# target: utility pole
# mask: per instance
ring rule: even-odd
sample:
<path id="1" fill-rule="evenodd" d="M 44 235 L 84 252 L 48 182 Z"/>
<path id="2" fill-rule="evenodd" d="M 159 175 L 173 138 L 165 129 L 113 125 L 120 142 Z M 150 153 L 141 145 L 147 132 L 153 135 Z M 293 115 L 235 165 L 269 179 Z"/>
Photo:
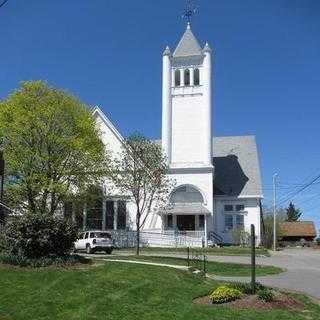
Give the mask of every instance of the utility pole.
<path id="1" fill-rule="evenodd" d="M 276 251 L 277 243 L 277 238 L 276 221 L 276 179 L 278 175 L 277 173 L 273 175 L 273 221 L 273 250 Z"/>

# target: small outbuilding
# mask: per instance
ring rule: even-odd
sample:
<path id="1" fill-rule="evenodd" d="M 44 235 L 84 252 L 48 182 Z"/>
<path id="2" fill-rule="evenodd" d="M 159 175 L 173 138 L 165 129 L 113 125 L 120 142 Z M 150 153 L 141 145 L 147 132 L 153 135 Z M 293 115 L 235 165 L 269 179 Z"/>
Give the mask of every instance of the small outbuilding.
<path id="1" fill-rule="evenodd" d="M 284 222 L 279 224 L 279 235 L 280 241 L 289 242 L 309 241 L 313 241 L 317 235 L 315 225 L 313 221 L 298 221 L 296 222 Z"/>

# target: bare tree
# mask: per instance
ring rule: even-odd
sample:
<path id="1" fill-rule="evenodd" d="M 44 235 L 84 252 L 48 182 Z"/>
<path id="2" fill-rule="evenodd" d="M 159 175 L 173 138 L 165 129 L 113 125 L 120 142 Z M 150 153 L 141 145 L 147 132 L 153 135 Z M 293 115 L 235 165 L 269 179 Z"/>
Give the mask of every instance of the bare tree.
<path id="1" fill-rule="evenodd" d="M 116 186 L 122 192 L 132 198 L 136 208 L 136 254 L 139 255 L 140 251 L 140 231 L 143 227 L 152 209 L 157 210 L 167 202 L 168 196 L 173 184 L 167 176 L 168 170 L 165 157 L 161 150 L 161 146 L 155 142 L 148 139 L 138 133 L 130 136 L 123 142 L 122 150 L 114 160 L 114 168 L 111 175 Z"/>

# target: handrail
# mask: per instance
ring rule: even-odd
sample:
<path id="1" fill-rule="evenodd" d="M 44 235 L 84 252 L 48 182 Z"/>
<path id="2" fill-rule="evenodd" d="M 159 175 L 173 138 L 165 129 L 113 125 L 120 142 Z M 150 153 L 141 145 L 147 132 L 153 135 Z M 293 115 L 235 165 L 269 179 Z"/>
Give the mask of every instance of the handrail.
<path id="1" fill-rule="evenodd" d="M 212 237 L 217 243 L 222 243 L 223 241 L 223 239 L 220 235 L 213 231 L 210 231 L 209 234 L 209 238 L 211 241 Z"/>
<path id="2" fill-rule="evenodd" d="M 19 213 L 7 206 L 7 205 L 0 201 L 0 206 L 4 208 L 9 211 L 15 215 L 21 215 L 21 213 Z"/>

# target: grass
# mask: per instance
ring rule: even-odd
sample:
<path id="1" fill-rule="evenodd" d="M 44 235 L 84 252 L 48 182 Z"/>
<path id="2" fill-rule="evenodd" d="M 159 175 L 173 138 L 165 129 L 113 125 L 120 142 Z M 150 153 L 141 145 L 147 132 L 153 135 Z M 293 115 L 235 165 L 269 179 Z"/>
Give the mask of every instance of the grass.
<path id="1" fill-rule="evenodd" d="M 221 276 L 250 276 L 251 272 L 250 265 L 244 264 L 218 262 L 206 261 L 207 272 L 210 273 Z M 172 257 L 150 256 L 142 256 L 144 255 L 136 256 L 124 256 L 105 256 L 106 259 L 132 260 L 139 261 L 153 262 L 167 264 L 188 266 L 187 259 L 181 258 Z M 272 275 L 280 273 L 284 271 L 280 268 L 272 266 L 256 266 L 256 275 L 261 276 Z M 203 261 L 191 261 L 190 266 L 195 267 L 199 269 L 203 269 Z"/>
<path id="2" fill-rule="evenodd" d="M 308 298 L 302 297 L 306 306 L 304 312 L 290 312 L 283 310 L 264 311 L 246 310 L 235 310 L 225 306 L 215 306 L 197 305 L 192 303 L 192 299 L 206 294 L 216 287 L 218 283 L 183 271 L 161 267 L 126 264 L 122 263 L 107 263 L 98 267 L 89 267 L 85 269 L 70 270 L 56 269 L 41 269 L 41 270 L 0 267 L 0 320 L 110 320 L 197 320 L 230 320 L 234 319 L 241 320 L 306 320 L 306 315 L 309 320 L 319 319 L 320 307 L 315 305 Z"/>
<path id="3" fill-rule="evenodd" d="M 197 249 L 195 248 L 191 250 L 194 252 L 201 252 L 205 251 L 207 255 L 220 255 L 224 256 L 227 255 L 235 256 L 233 255 L 242 256 L 250 256 L 252 250 L 248 247 L 230 246 L 223 247 L 211 247 L 203 249 Z M 141 253 L 181 253 L 186 254 L 188 248 L 184 247 L 171 248 L 161 247 L 145 247 L 141 249 Z M 264 248 L 256 248 L 256 256 L 271 256 L 268 250 Z M 129 249 L 125 249 L 115 250 L 121 252 L 135 252 L 135 249 Z"/>

